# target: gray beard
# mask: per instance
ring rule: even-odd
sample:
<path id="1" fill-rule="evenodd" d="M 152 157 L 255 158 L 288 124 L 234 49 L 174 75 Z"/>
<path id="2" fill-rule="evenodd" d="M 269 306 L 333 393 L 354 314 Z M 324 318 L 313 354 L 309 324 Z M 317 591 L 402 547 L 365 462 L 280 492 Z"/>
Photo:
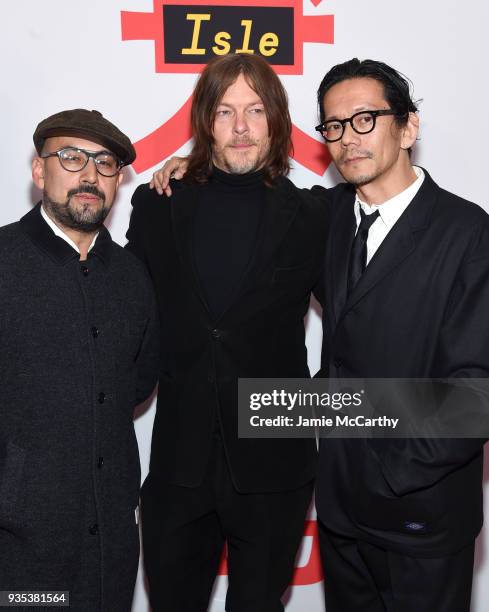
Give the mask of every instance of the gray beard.
<path id="1" fill-rule="evenodd" d="M 58 224 L 64 227 L 84 233 L 93 233 L 99 230 L 110 211 L 110 207 L 105 207 L 105 196 L 99 192 L 96 194 L 88 189 L 84 189 L 82 193 L 94 193 L 94 195 L 102 196 L 102 206 L 95 210 L 87 206 L 81 208 L 77 208 L 72 205 L 72 196 L 82 191 L 74 190 L 68 192 L 67 200 L 62 204 L 51 199 L 45 191 L 43 193 L 43 204 L 47 213 Z"/>
<path id="2" fill-rule="evenodd" d="M 221 162 L 223 167 L 221 169 L 231 174 L 235 174 L 240 175 L 252 172 L 258 170 L 260 165 L 258 160 L 251 161 L 249 160 L 243 160 L 243 163 L 239 164 L 235 163 L 230 163 L 225 159 L 222 160 L 218 160 L 218 164 L 216 164 L 219 168 L 219 162 Z"/>

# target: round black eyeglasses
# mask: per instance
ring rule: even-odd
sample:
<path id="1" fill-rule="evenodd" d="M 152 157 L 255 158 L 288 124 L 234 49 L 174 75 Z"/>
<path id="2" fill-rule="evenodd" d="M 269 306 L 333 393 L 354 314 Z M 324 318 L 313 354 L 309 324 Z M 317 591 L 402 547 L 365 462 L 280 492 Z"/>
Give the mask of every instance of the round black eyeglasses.
<path id="1" fill-rule="evenodd" d="M 336 142 L 342 138 L 346 124 L 349 123 L 354 131 L 359 134 L 366 134 L 372 132 L 376 125 L 376 120 L 378 116 L 384 116 L 388 115 L 397 116 L 403 116 L 389 108 L 384 110 L 373 110 L 361 111 L 356 113 L 350 117 L 345 119 L 334 119 L 328 120 L 315 127 L 315 130 L 319 132 L 327 142 Z"/>

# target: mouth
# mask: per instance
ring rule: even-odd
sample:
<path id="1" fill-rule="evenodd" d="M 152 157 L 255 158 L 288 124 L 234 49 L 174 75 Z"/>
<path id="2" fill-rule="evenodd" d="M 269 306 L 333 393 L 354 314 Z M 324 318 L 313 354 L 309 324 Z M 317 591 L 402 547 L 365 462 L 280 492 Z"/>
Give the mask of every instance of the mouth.
<path id="1" fill-rule="evenodd" d="M 352 156 L 354 157 L 349 157 L 344 159 L 343 162 L 345 164 L 353 164 L 361 161 L 365 159 L 369 159 L 369 157 L 367 156 Z"/>
<path id="2" fill-rule="evenodd" d="M 237 143 L 230 145 L 230 148 L 237 150 L 245 150 L 254 146 L 254 144 L 252 143 Z"/>
<path id="3" fill-rule="evenodd" d="M 73 197 L 87 201 L 95 202 L 100 200 L 101 199 L 97 196 L 92 194 L 86 193 L 78 193 L 73 196 Z"/>

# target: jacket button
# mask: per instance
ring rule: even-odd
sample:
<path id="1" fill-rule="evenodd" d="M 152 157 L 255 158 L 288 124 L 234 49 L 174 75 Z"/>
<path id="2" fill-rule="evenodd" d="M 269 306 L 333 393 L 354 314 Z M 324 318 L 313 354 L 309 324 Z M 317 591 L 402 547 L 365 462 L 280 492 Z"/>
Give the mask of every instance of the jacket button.
<path id="1" fill-rule="evenodd" d="M 336 368 L 341 368 L 343 365 L 342 361 L 339 359 L 335 359 L 334 362 L 333 362 Z"/>
<path id="2" fill-rule="evenodd" d="M 98 533 L 98 526 L 96 523 L 89 528 L 89 531 L 90 535 L 97 535 Z"/>
<path id="3" fill-rule="evenodd" d="M 104 403 L 106 398 L 106 394 L 104 392 L 100 392 L 98 396 L 98 401 L 101 405 L 102 404 Z"/>
<path id="4" fill-rule="evenodd" d="M 211 332 L 211 334 L 214 339 L 218 339 L 220 338 L 222 334 L 221 330 L 217 329 L 213 329 Z"/>
<path id="5" fill-rule="evenodd" d="M 99 456 L 97 464 L 98 469 L 100 469 L 102 468 L 104 463 L 104 458 Z"/>
<path id="6" fill-rule="evenodd" d="M 209 374 L 208 377 L 208 382 L 212 384 L 215 382 L 215 377 L 211 374 Z"/>
<path id="7" fill-rule="evenodd" d="M 81 271 L 84 276 L 88 276 L 89 271 L 88 267 L 84 265 L 84 266 L 81 267 Z"/>
<path id="8" fill-rule="evenodd" d="M 99 332 L 98 328 L 94 326 L 94 327 L 91 328 L 91 333 L 93 337 L 93 338 L 97 338 L 99 336 Z"/>

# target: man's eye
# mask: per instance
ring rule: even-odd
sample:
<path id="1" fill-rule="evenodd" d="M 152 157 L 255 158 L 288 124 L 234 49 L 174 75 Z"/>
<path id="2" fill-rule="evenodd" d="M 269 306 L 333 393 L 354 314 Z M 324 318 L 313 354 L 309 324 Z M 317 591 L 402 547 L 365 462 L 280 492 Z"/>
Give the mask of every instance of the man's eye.
<path id="1" fill-rule="evenodd" d="M 341 123 L 330 123 L 326 125 L 326 131 L 329 133 L 333 133 L 341 130 L 343 128 L 342 127 Z"/>
<path id="2" fill-rule="evenodd" d="M 231 112 L 230 110 L 222 109 L 223 110 L 218 110 L 216 113 L 217 116 L 222 117 L 230 116 Z"/>
<path id="3" fill-rule="evenodd" d="M 83 158 L 79 155 L 75 153 L 67 153 L 63 154 L 63 159 L 67 161 L 74 162 L 80 162 L 82 159 Z"/>
<path id="4" fill-rule="evenodd" d="M 371 124 L 373 120 L 372 116 L 368 114 L 364 115 L 361 115 L 356 118 L 356 122 L 360 125 L 366 126 Z"/>
<path id="5" fill-rule="evenodd" d="M 99 165 L 106 166 L 111 166 L 115 164 L 115 159 L 109 156 L 99 156 L 95 158 L 97 159 L 96 160 Z"/>
<path id="6" fill-rule="evenodd" d="M 258 115 L 264 113 L 264 109 L 260 107 L 254 107 L 248 110 L 252 114 L 256 114 Z"/>

